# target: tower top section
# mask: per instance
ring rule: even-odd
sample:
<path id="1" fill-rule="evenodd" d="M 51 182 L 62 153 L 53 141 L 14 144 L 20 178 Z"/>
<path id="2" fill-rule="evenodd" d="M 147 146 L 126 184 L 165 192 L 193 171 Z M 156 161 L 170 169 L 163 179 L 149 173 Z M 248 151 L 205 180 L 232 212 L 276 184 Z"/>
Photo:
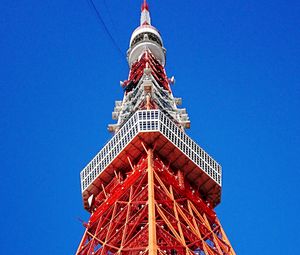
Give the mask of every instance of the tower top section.
<path id="1" fill-rule="evenodd" d="M 163 48 L 163 43 L 162 38 L 159 32 L 155 27 L 151 25 L 151 21 L 148 3 L 144 0 L 141 6 L 140 26 L 135 29 L 132 34 L 131 37 L 128 51 L 127 52 L 127 60 L 131 69 L 132 64 L 136 62 L 139 58 L 146 50 L 150 50 L 151 52 L 160 63 L 163 66 L 165 66 L 166 58 L 166 51 L 164 47 Z"/>
<path id="2" fill-rule="evenodd" d="M 149 12 L 149 7 L 146 1 L 147 0 L 144 0 L 144 1 L 141 7 L 141 13 L 140 24 L 141 26 L 146 25 L 151 25 L 150 13 Z"/>
<path id="3" fill-rule="evenodd" d="M 145 0 L 144 1 L 141 7 L 141 11 L 146 10 L 150 11 L 149 10 L 149 7 L 147 1 Z"/>

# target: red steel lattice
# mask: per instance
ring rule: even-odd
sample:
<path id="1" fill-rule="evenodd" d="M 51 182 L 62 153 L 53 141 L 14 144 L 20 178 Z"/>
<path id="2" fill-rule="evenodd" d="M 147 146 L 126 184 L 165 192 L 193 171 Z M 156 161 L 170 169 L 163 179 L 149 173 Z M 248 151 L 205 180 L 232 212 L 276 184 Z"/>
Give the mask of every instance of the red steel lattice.
<path id="1" fill-rule="evenodd" d="M 97 195 L 95 199 L 93 213 L 86 227 L 86 231 L 77 252 L 78 255 L 89 254 L 149 254 L 149 249 L 154 245 L 157 254 L 235 254 L 213 209 L 208 206 L 193 190 L 189 183 L 183 182 L 178 178 L 179 174 L 167 167 L 159 157 L 147 152 L 123 179 L 118 174 L 111 183 Z M 149 242 L 149 227 L 153 223 L 155 227 L 151 234 L 156 236 L 155 244 Z M 155 216 L 151 223 L 149 217 L 149 207 L 153 207 Z M 152 186 L 149 182 L 149 170 L 153 175 Z M 150 205 L 149 192 L 154 194 L 154 199 Z M 153 189 L 148 191 L 150 185 Z"/>

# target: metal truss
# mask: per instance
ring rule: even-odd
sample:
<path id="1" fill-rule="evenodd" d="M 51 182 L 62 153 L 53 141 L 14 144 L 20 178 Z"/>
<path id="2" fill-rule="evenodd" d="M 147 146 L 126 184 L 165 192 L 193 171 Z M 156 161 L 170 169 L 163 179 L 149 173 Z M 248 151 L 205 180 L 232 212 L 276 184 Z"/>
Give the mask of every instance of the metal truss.
<path id="1" fill-rule="evenodd" d="M 119 120 L 116 124 L 109 124 L 109 131 L 116 132 L 124 124 L 133 113 L 144 108 L 148 96 L 151 102 L 152 109 L 162 109 L 180 125 L 184 128 L 190 128 L 190 121 L 186 109 L 180 109 L 176 107 L 181 104 L 181 98 L 175 98 L 173 95 L 169 85 L 169 80 L 162 65 L 157 61 L 149 49 L 147 49 L 141 56 L 138 62 L 134 64 L 130 71 L 129 80 L 122 82 L 125 89 L 123 101 L 116 101 L 115 107 L 112 115 L 113 119 Z"/>
<path id="2" fill-rule="evenodd" d="M 214 211 L 201 197 L 199 193 L 195 192 L 183 174 L 183 169 L 172 169 L 159 158 L 152 149 L 145 149 L 145 153 L 140 158 L 136 164 L 131 164 L 130 172 L 115 171 L 115 177 L 107 186 L 102 185 L 102 189 L 93 200 L 91 206 L 92 213 L 89 222 L 85 225 L 86 229 L 76 254 L 81 255 L 128 254 L 178 254 L 219 255 L 223 254 L 234 255 L 235 253 Z"/>

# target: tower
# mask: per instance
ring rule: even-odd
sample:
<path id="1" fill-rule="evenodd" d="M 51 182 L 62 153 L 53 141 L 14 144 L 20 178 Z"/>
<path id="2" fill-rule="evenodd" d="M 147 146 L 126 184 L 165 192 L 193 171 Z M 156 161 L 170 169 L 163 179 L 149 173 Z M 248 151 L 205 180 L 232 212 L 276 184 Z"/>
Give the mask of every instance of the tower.
<path id="1" fill-rule="evenodd" d="M 190 122 L 186 109 L 178 108 L 182 100 L 173 96 L 170 86 L 174 82 L 174 78 L 168 78 L 165 71 L 166 53 L 160 33 L 151 23 L 148 4 L 144 1 L 141 8 L 140 26 L 132 33 L 127 58 L 130 69 L 128 79 L 120 84 L 124 87 L 124 96 L 122 101 L 116 101 L 112 117 L 116 120 L 116 124 L 112 124 L 107 128 L 115 134 L 108 142 L 80 173 L 82 194 L 84 206 L 91 214 L 89 221 L 85 226 L 85 232 L 77 250 L 77 255 L 94 254 L 171 254 L 235 254 L 217 217 L 214 209 L 221 201 L 221 166 L 185 133 L 185 129 L 190 128 Z"/>

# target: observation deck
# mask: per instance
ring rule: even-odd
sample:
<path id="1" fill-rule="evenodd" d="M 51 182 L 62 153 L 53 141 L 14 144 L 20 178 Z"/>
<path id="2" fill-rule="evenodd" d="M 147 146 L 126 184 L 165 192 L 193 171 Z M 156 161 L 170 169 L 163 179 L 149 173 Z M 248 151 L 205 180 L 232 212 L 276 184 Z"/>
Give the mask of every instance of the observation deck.
<path id="1" fill-rule="evenodd" d="M 154 153 L 164 159 L 170 164 L 170 168 L 174 170 L 181 170 L 184 174 L 185 178 L 192 184 L 206 197 L 212 202 L 213 207 L 220 203 L 221 195 L 222 173 L 221 166 L 195 142 L 178 126 L 165 114 L 160 110 L 139 110 L 134 113 L 111 139 L 88 164 L 80 173 L 81 181 L 81 187 L 85 208 L 88 208 L 88 199 L 92 194 L 97 195 L 102 185 L 107 185 L 115 175 L 115 170 L 121 170 L 125 172 L 131 168 L 127 158 L 133 159 L 137 159 L 145 153 L 143 145 L 154 147 Z M 169 156 L 172 152 L 172 162 L 168 161 Z"/>

